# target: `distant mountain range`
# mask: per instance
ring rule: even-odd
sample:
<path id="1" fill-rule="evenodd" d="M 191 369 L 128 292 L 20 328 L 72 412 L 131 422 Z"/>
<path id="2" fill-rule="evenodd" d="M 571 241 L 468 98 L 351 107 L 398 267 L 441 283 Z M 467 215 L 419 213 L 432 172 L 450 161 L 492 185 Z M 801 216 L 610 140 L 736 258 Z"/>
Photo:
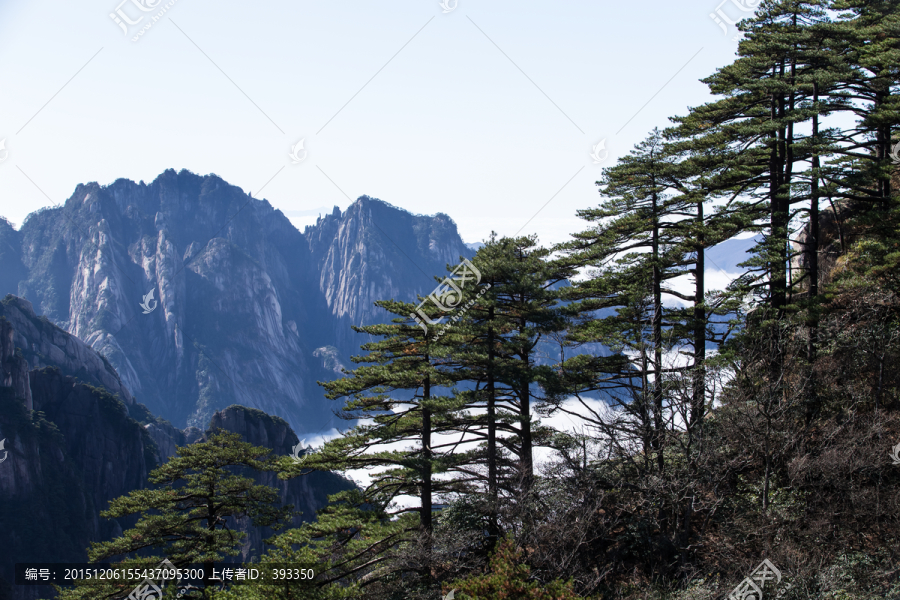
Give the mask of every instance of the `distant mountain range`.
<path id="1" fill-rule="evenodd" d="M 0 219 L 0 297 L 8 293 L 29 299 L 34 309 L 103 355 L 135 399 L 177 427 L 205 427 L 215 412 L 235 403 L 284 418 L 297 432 L 318 432 L 339 424 L 315 381 L 333 379 L 365 340 L 349 326 L 383 321 L 390 316 L 372 305 L 376 299 L 414 300 L 435 288 L 434 277 L 475 250 L 461 240 L 454 223 L 447 215 L 418 216 L 363 195 L 343 213 L 337 208 L 300 232 L 281 211 L 217 177 L 167 170 L 149 184 L 121 179 L 106 187 L 96 183 L 80 184 L 63 206 L 32 213 L 18 230 Z"/>

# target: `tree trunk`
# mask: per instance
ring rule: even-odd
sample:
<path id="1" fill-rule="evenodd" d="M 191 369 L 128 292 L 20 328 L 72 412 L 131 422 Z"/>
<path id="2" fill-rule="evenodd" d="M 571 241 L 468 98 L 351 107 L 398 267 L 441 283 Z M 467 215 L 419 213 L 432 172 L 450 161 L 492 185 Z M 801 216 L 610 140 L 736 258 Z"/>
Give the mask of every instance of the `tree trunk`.
<path id="1" fill-rule="evenodd" d="M 529 368 L 530 352 L 526 349 L 520 357 L 524 372 L 519 392 L 520 400 L 521 435 L 521 459 L 523 482 L 523 491 L 526 496 L 531 493 L 534 478 L 533 469 L 533 445 L 531 425 L 530 398 L 530 389 L 528 372 Z M 523 317 L 519 324 L 521 332 L 525 332 L 528 324 Z M 525 299 L 523 294 L 522 301 L 524 306 Z"/>
<path id="2" fill-rule="evenodd" d="M 499 534 L 497 518 L 498 489 L 497 466 L 496 413 L 496 394 L 493 367 L 494 367 L 494 334 L 492 325 L 489 325 L 488 331 L 487 400 L 487 455 L 488 477 L 488 493 L 490 505 L 489 521 L 491 529 L 489 533 L 493 537 Z M 494 314 L 494 306 L 489 308 L 489 322 L 493 324 Z"/>
<path id="3" fill-rule="evenodd" d="M 423 456 L 421 498 L 421 523 L 422 531 L 429 537 L 428 542 L 430 547 L 430 538 L 433 530 L 432 511 L 432 441 L 431 410 L 423 406 L 422 413 L 422 438 Z M 430 377 L 425 377 L 423 391 L 423 400 L 430 400 Z"/>
<path id="4" fill-rule="evenodd" d="M 809 232 L 806 242 L 806 250 L 808 258 L 808 264 L 809 334 L 807 353 L 807 360 L 810 368 L 809 377 L 809 396 L 805 417 L 808 425 L 811 421 L 817 409 L 817 398 L 816 385 L 814 377 L 814 365 L 817 356 L 818 334 L 818 320 L 816 302 L 819 291 L 819 263 L 818 259 L 819 245 L 819 179 L 820 160 L 817 148 L 813 150 L 810 189 Z M 812 138 L 814 144 L 818 144 L 819 129 L 818 106 L 818 95 L 819 91 L 818 82 L 813 83 L 813 104 L 815 112 L 812 119 Z"/>
<path id="5" fill-rule="evenodd" d="M 886 123 L 876 126 L 876 147 L 875 151 L 876 157 L 880 162 L 889 159 L 889 155 L 891 150 L 891 123 Z M 890 199 L 891 191 L 891 175 L 879 177 L 877 185 L 881 201 L 886 206 Z M 890 89 L 885 85 L 885 90 L 876 90 L 874 100 L 873 113 L 879 113 L 890 96 Z"/>
<path id="6" fill-rule="evenodd" d="M 705 403 L 705 387 L 706 327 L 707 314 L 704 306 L 705 298 L 705 251 L 704 236 L 702 230 L 704 223 L 704 213 L 703 202 L 698 203 L 696 220 L 698 225 L 697 242 L 697 253 L 695 266 L 694 333 L 693 331 L 694 363 L 691 419 L 689 435 L 693 434 L 693 426 L 700 423 L 704 413 Z"/>
<path id="7" fill-rule="evenodd" d="M 809 258 L 809 297 L 812 301 L 817 297 L 819 284 L 818 267 L 819 209 L 819 187 L 818 183 L 820 164 L 818 150 L 814 149 L 812 159 L 812 171 L 810 188 L 809 235 L 807 239 L 807 250 Z M 812 119 L 812 136 L 814 143 L 818 143 L 819 127 L 818 113 L 816 112 Z M 818 83 L 814 81 L 813 105 L 818 106 Z"/>
<path id="8" fill-rule="evenodd" d="M 653 445 L 657 455 L 657 461 L 660 474 L 664 471 L 663 440 L 663 404 L 662 381 L 662 318 L 661 275 L 659 249 L 659 239 L 658 198 L 655 188 L 652 197 L 652 213 L 653 217 L 652 242 L 652 278 L 653 312 L 652 332 L 653 338 L 653 362 L 654 376 L 653 395 L 655 440 Z M 651 183 L 655 187 L 655 180 Z"/>
<path id="9" fill-rule="evenodd" d="M 428 580 L 431 576 L 433 539 L 432 460 L 433 455 L 432 448 L 432 436 L 431 411 L 428 407 L 422 406 L 422 437 L 423 461 L 421 477 L 421 493 L 420 526 L 424 539 L 425 548 L 424 567 L 424 577 Z M 425 376 L 423 387 L 423 401 L 430 400 L 431 385 L 429 376 Z"/>
<path id="10" fill-rule="evenodd" d="M 215 497 L 214 490 L 208 490 L 210 495 L 206 504 L 207 512 L 207 530 L 211 533 L 215 531 L 217 517 L 214 507 L 214 502 L 213 498 Z M 203 562 L 203 583 L 204 589 L 211 589 L 214 585 L 214 562 Z M 208 551 L 208 549 L 203 550 Z"/>
<path id="11" fill-rule="evenodd" d="M 783 171 L 786 155 L 785 149 L 786 141 L 786 133 L 783 124 L 785 102 L 783 94 L 774 91 L 771 95 L 770 113 L 773 129 L 770 135 L 771 141 L 769 173 L 770 219 L 769 263 L 770 277 L 770 302 L 776 316 L 781 316 L 785 307 L 787 294 L 786 259 L 788 212 L 783 195 Z M 784 77 L 784 61 L 781 65 L 781 77 Z"/>

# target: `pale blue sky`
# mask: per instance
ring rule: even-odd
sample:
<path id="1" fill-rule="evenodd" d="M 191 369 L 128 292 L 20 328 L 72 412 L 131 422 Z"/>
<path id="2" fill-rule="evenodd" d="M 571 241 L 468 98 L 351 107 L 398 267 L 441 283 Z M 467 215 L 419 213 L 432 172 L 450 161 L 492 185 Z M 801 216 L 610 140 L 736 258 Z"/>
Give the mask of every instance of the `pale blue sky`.
<path id="1" fill-rule="evenodd" d="M 481 241 L 493 229 L 502 234 L 537 233 L 544 244 L 560 241 L 583 226 L 573 213 L 598 201 L 595 183 L 602 170 L 670 116 L 710 99 L 700 79 L 733 60 L 736 44 L 709 16 L 720 4 L 714 0 L 615 2 L 459 1 L 454 11 L 443 13 L 438 0 L 375 2 L 308 0 L 257 2 L 179 0 L 136 42 L 110 18 L 121 0 L 49 0 L 38 2 L 0 0 L 0 140 L 6 139 L 7 158 L 0 163 L 0 213 L 19 225 L 30 211 L 66 200 L 79 182 L 108 184 L 120 177 L 149 181 L 168 167 L 215 174 L 287 212 L 348 205 L 348 199 L 367 194 L 416 213 L 446 212 L 456 221 L 465 242 Z M 592 146 L 606 137 L 610 158 L 598 165 L 589 157 Z M 120 9 L 133 20 L 145 14 L 142 26 L 167 3 L 144 14 L 129 0 Z M 294 165 L 288 151 L 302 137 L 308 156 Z M 733 18 L 743 13 L 730 4 L 722 9 Z"/>

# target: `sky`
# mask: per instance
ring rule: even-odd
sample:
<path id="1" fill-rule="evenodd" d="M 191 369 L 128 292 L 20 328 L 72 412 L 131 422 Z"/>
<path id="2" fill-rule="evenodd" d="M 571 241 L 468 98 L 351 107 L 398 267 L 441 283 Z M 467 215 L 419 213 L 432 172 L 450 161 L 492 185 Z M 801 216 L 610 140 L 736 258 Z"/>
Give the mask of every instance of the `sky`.
<path id="1" fill-rule="evenodd" d="M 47 0 L 40 2 L 0 0 L 0 214 L 19 226 L 32 211 L 64 202 L 81 182 L 111 183 L 120 177 L 149 182 L 167 168 L 214 174 L 284 211 L 298 227 L 314 222 L 317 215 L 365 194 L 418 214 L 446 213 L 454 219 L 465 242 L 482 241 L 494 230 L 501 235 L 534 233 L 546 245 L 584 228 L 575 211 L 599 203 L 596 185 L 602 171 L 669 118 L 712 99 L 701 79 L 734 60 L 736 29 L 726 22 L 745 15 L 759 0 L 536 2 L 529 0 L 394 0 L 390 3 L 312 0 L 249 2 L 190 0 Z"/>
<path id="2" fill-rule="evenodd" d="M 218 176 L 282 210 L 299 228 L 365 194 L 418 214 L 448 213 L 467 243 L 482 241 L 494 231 L 501 235 L 537 234 L 542 244 L 553 244 L 584 228 L 575 211 L 599 203 L 596 183 L 603 170 L 671 117 L 712 99 L 701 79 L 735 59 L 737 29 L 728 23 L 748 14 L 759 0 L 538 2 L 530 0 L 394 0 L 390 2 L 275 0 L 254 3 L 225 0 L 46 0 L 39 2 L 0 0 L 0 214 L 19 226 L 35 210 L 65 202 L 79 183 L 109 184 L 121 177 L 148 182 L 168 168 Z M 725 284 L 738 273 L 733 257 L 721 255 L 706 276 Z M 547 422 L 568 430 L 571 419 L 560 414 Z M 332 429 L 308 441 L 316 445 L 338 433 Z M 371 475 L 354 473 L 363 482 Z"/>

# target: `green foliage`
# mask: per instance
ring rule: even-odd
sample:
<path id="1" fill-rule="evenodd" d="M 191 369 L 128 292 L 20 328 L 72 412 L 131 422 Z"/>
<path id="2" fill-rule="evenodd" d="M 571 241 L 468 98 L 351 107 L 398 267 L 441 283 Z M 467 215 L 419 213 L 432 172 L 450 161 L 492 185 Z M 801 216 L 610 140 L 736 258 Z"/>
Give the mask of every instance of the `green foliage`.
<path id="1" fill-rule="evenodd" d="M 238 554 L 244 534 L 228 528 L 228 518 L 248 517 L 254 525 L 276 527 L 291 515 L 291 507 L 278 508 L 279 499 L 276 489 L 254 484 L 252 479 L 234 474 L 235 469 L 243 468 L 258 471 L 274 471 L 278 466 L 268 450 L 243 442 L 237 433 L 216 432 L 205 442 L 178 448 L 177 455 L 153 471 L 149 478 L 154 488 L 135 490 L 110 502 L 109 508 L 99 514 L 107 518 L 119 518 L 132 515 L 141 515 L 136 524 L 113 540 L 93 543 L 88 553 L 90 561 L 99 562 L 124 556 L 120 566 L 155 566 L 163 557 L 147 555 L 152 551 L 160 551 L 177 567 L 199 563 L 211 563 Z M 62 592 L 60 598 L 118 598 L 137 582 L 110 583 L 107 587 L 82 580 L 76 587 Z"/>
<path id="2" fill-rule="evenodd" d="M 406 566 L 392 561 L 391 554 L 403 545 L 409 534 L 417 529 L 418 519 L 413 515 L 405 515 L 393 520 L 383 511 L 366 504 L 364 495 L 356 489 L 332 495 L 330 505 L 319 511 L 317 520 L 283 532 L 270 540 L 271 547 L 259 562 L 261 570 L 276 565 L 290 565 L 300 568 L 312 568 L 317 576 L 312 582 L 286 585 L 249 582 L 235 586 L 227 593 L 216 595 L 215 598 L 257 600 L 324 600 L 369 597 L 364 590 L 383 585 L 383 580 L 396 581 L 394 574 L 402 573 Z"/>
<path id="3" fill-rule="evenodd" d="M 544 362 L 552 360 L 569 320 L 568 310 L 563 301 L 562 284 L 576 273 L 570 262 L 552 259 L 552 250 L 538 246 L 536 237 L 498 238 L 493 233 L 491 238 L 476 254 L 473 261 L 482 274 L 477 299 L 454 326 L 446 342 L 454 377 L 464 389 L 456 395 L 465 401 L 466 413 L 459 416 L 455 428 L 460 433 L 475 433 L 484 441 L 460 468 L 468 479 L 480 467 L 487 466 L 487 472 L 476 489 L 486 497 L 487 504 L 496 506 L 504 497 L 528 495 L 534 479 L 533 448 L 545 442 L 549 433 L 537 424 L 531 405 L 541 405 L 554 399 L 553 393 L 559 386 L 557 372 Z M 495 522 L 489 529 L 495 537 L 498 528 Z M 551 354 L 546 359 L 541 351 Z"/>
<path id="4" fill-rule="evenodd" d="M 512 600 L 574 600 L 580 597 L 573 591 L 571 583 L 557 580 L 544 583 L 530 578 L 530 568 L 523 562 L 524 551 L 515 547 L 513 539 L 505 538 L 500 541 L 490 560 L 487 573 L 474 576 L 447 584 L 449 588 L 457 590 L 455 597 L 465 600 L 493 600 L 501 598 Z"/>

